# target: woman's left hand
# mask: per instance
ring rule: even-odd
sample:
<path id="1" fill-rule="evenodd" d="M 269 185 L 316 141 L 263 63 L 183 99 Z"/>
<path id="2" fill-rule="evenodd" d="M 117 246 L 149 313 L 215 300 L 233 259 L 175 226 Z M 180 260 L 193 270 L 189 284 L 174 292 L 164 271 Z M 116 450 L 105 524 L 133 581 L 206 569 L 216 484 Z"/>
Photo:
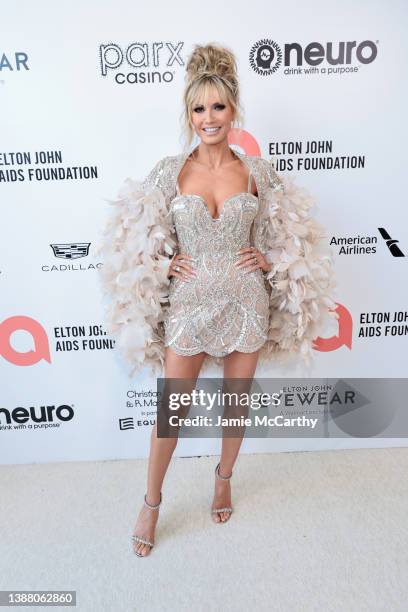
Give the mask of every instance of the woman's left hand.
<path id="1" fill-rule="evenodd" d="M 268 272 L 272 269 L 272 265 L 267 262 L 263 254 L 259 250 L 254 247 L 248 247 L 239 250 L 236 254 L 241 256 L 239 261 L 234 264 L 237 268 L 244 268 L 244 273 L 250 272 L 259 268 L 263 270 L 264 272 Z"/>

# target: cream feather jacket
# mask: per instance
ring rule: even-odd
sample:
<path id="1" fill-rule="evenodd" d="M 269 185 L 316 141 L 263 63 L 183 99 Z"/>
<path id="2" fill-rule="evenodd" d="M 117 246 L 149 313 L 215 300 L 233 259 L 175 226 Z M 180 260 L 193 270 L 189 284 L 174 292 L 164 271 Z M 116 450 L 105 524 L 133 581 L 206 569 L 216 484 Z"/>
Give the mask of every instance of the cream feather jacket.
<path id="1" fill-rule="evenodd" d="M 142 182 L 127 178 L 120 190 L 117 199 L 109 202 L 112 207 L 98 241 L 97 254 L 102 255 L 103 265 L 99 272 L 102 291 L 106 299 L 105 320 L 107 331 L 115 340 L 115 345 L 128 365 L 129 377 L 147 365 L 155 376 L 164 376 L 164 334 L 163 319 L 169 304 L 168 293 L 171 280 L 167 277 L 170 261 L 177 251 L 177 237 L 170 210 L 170 202 L 176 195 L 176 180 L 189 152 L 162 158 Z M 310 364 L 314 353 L 313 342 L 324 329 L 329 320 L 338 317 L 331 291 L 335 286 L 333 257 L 322 226 L 310 215 L 314 201 L 305 190 L 295 185 L 292 179 L 282 177 L 277 174 L 271 162 L 259 157 L 247 155 L 234 151 L 251 170 L 256 183 L 260 206 L 251 231 L 251 244 L 263 253 L 273 268 L 264 277 L 270 298 L 270 317 L 268 339 L 260 350 L 259 363 L 274 361 L 285 362 L 299 359 Z M 222 358 L 208 357 L 209 364 L 222 365 Z"/>

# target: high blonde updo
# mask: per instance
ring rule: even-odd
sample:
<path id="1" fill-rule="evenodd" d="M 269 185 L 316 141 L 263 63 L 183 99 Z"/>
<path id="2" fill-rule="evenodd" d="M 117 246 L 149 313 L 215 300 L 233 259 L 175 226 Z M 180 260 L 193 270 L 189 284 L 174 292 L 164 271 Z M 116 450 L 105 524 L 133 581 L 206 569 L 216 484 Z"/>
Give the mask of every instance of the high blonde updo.
<path id="1" fill-rule="evenodd" d="M 198 103 L 206 103 L 209 89 L 213 85 L 217 90 L 223 103 L 231 105 L 234 114 L 233 127 L 240 127 L 243 122 L 243 114 L 240 103 L 240 94 L 237 73 L 237 64 L 233 52 L 226 47 L 222 47 L 214 43 L 203 46 L 196 44 L 187 62 L 185 79 L 186 83 L 183 98 L 183 110 L 182 117 L 183 129 L 186 146 L 190 146 L 195 134 L 192 124 L 192 108 Z"/>

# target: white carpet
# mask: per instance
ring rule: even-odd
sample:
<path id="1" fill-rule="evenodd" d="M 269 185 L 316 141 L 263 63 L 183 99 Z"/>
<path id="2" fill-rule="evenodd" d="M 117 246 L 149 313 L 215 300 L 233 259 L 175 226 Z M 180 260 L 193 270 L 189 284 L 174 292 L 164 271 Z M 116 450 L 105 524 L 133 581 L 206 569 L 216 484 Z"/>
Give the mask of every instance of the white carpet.
<path id="1" fill-rule="evenodd" d="M 408 448 L 386 449 L 239 455 L 231 482 L 234 511 L 228 524 L 214 525 L 209 515 L 214 479 L 213 471 L 219 457 L 173 458 L 165 481 L 155 546 L 148 558 L 141 559 L 133 555 L 130 536 L 145 490 L 147 460 L 1 466 L 1 589 L 68 589 L 77 591 L 77 610 L 89 612 L 211 611 L 338 612 L 408 611 L 408 482 Z M 62 607 L 44 610 L 70 610 Z"/>

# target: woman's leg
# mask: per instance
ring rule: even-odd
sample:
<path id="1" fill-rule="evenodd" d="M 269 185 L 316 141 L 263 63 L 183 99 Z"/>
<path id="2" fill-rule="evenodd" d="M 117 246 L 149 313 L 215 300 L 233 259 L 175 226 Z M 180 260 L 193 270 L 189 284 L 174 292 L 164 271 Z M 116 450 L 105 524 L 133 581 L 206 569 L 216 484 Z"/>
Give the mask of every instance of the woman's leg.
<path id="1" fill-rule="evenodd" d="M 231 386 L 231 392 L 241 392 L 249 393 L 252 383 L 252 379 L 256 370 L 259 354 L 259 350 L 252 353 L 243 353 L 235 351 L 224 357 L 224 378 L 229 379 L 243 379 L 242 382 L 234 382 Z M 231 473 L 240 449 L 245 431 L 242 427 L 242 434 L 237 437 L 229 437 L 223 436 L 222 441 L 222 447 L 219 472 L 221 476 L 229 476 Z M 231 507 L 231 486 L 229 480 L 220 480 L 216 478 L 214 497 L 212 508 Z M 229 518 L 230 514 L 226 512 L 212 514 L 214 522 L 226 521 Z M 233 411 L 231 416 L 234 416 Z"/>
<path id="2" fill-rule="evenodd" d="M 157 438 L 157 421 L 152 429 L 147 478 L 146 499 L 149 504 L 154 505 L 159 503 L 164 478 L 173 453 L 177 445 L 178 438 Z M 191 356 L 181 356 L 175 353 L 170 347 L 165 347 L 165 370 L 164 375 L 165 379 L 170 378 L 188 379 L 192 390 L 197 379 L 206 355 L 204 352 Z M 133 533 L 153 542 L 155 527 L 158 519 L 159 509 L 153 510 L 143 505 L 138 517 Z M 142 543 L 134 542 L 134 550 L 145 556 L 151 551 L 150 547 Z"/>

